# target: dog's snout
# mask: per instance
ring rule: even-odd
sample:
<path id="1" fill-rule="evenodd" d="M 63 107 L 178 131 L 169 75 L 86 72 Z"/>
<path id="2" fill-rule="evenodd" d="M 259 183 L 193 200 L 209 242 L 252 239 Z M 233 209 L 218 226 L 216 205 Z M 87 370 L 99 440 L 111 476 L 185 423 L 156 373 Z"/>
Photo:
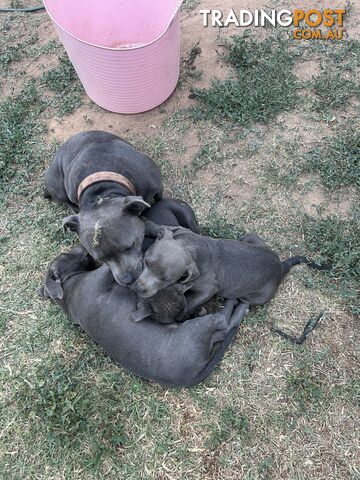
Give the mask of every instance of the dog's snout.
<path id="1" fill-rule="evenodd" d="M 117 283 L 121 284 L 119 285 L 127 286 L 133 284 L 136 280 L 141 272 L 137 273 L 126 273 L 126 274 L 119 276 L 121 275 L 114 274 L 114 277 Z"/>
<path id="2" fill-rule="evenodd" d="M 140 295 L 140 294 L 146 290 L 145 287 L 145 286 L 141 280 L 141 278 L 138 278 L 136 282 L 133 285 L 133 289 L 136 293 Z"/>
<path id="3" fill-rule="evenodd" d="M 143 282 L 141 278 L 139 279 L 137 279 L 132 288 L 137 294 L 138 295 L 143 298 L 147 298 L 152 296 L 157 292 L 152 292 L 147 285 Z"/>
<path id="4" fill-rule="evenodd" d="M 126 286 L 132 283 L 133 282 L 133 278 L 132 275 L 127 275 L 120 278 L 115 278 L 116 281 L 122 285 Z"/>

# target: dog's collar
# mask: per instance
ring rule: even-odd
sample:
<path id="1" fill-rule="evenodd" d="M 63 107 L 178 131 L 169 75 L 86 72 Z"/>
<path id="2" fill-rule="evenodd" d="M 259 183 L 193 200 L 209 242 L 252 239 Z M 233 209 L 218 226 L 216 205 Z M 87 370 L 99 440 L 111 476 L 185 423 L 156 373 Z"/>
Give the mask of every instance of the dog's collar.
<path id="1" fill-rule="evenodd" d="M 132 182 L 124 176 L 120 174 L 114 172 L 104 171 L 100 171 L 102 172 L 97 172 L 86 177 L 80 184 L 77 191 L 78 202 L 82 194 L 88 187 L 96 183 L 104 181 L 110 181 L 115 182 L 123 186 L 129 190 L 132 194 L 136 196 L 136 191 L 134 186 Z"/>

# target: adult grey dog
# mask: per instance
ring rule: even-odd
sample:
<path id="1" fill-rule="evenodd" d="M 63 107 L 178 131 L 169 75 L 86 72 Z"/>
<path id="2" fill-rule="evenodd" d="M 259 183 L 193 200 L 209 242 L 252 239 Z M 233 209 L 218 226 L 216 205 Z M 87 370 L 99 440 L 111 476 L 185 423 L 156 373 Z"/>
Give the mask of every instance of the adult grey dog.
<path id="1" fill-rule="evenodd" d="M 311 262 L 304 257 L 294 257 L 282 262 L 276 253 L 269 249 L 261 238 L 254 234 L 247 235 L 238 240 L 215 239 L 199 235 L 183 228 L 177 229 L 161 228 L 155 242 L 147 251 L 144 257 L 144 270 L 132 287 L 138 295 L 145 298 L 153 296 L 162 289 L 176 282 L 186 284 L 191 282 L 191 288 L 186 295 L 187 309 L 183 316 L 178 318 L 188 317 L 196 313 L 198 308 L 213 296 L 217 294 L 227 299 L 237 299 L 250 305 L 262 305 L 269 301 L 275 294 L 283 278 L 293 265 L 303 262 L 320 269 L 324 268 Z"/>
<path id="2" fill-rule="evenodd" d="M 153 202 L 162 198 L 163 190 L 161 174 L 156 164 L 147 156 L 141 153 L 128 143 L 112 133 L 100 131 L 86 131 L 72 136 L 58 149 L 46 173 L 45 180 L 46 186 L 44 196 L 65 203 L 75 212 L 80 212 L 64 219 L 63 224 L 65 228 L 77 233 L 82 244 L 94 258 L 107 264 L 111 270 L 117 282 L 124 285 L 132 283 L 142 271 L 142 244 L 144 237 L 144 225 L 139 216 Z"/>
<path id="3" fill-rule="evenodd" d="M 217 313 L 193 319 L 178 325 L 166 326 L 148 319 L 137 324 L 128 319 L 136 308 L 137 296 L 127 288 L 117 284 L 108 268 L 104 265 L 94 270 L 94 263 L 90 256 L 80 247 L 75 247 L 68 253 L 59 255 L 50 265 L 44 285 L 39 292 L 42 297 L 51 298 L 102 347 L 117 362 L 127 370 L 139 376 L 167 386 L 192 386 L 202 381 L 212 372 L 223 356 L 226 348 L 232 340 L 242 319 L 247 311 L 247 306 L 243 304 L 236 305 L 237 301 L 227 301 L 224 307 Z M 213 349 L 217 344 L 218 348 L 212 353 Z"/>

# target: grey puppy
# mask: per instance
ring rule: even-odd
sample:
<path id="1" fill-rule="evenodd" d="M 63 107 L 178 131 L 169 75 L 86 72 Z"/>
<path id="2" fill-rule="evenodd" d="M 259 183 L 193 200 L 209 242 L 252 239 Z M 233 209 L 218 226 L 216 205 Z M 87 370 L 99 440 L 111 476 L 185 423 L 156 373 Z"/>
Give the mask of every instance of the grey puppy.
<path id="1" fill-rule="evenodd" d="M 216 294 L 228 299 L 237 299 L 250 305 L 262 305 L 269 301 L 275 294 L 284 276 L 292 266 L 304 261 L 312 266 L 317 266 L 303 257 L 293 257 L 283 262 L 279 259 L 278 255 L 267 247 L 262 239 L 254 234 L 246 235 L 240 240 L 233 240 L 215 239 L 199 235 L 186 229 L 175 229 L 161 228 L 158 234 L 157 240 L 147 251 L 144 257 L 144 270 L 132 287 L 138 295 L 145 298 L 151 297 L 164 288 L 176 282 L 186 284 L 190 282 L 192 286 L 186 295 L 187 309 L 177 320 L 187 317 L 197 312 L 198 308 Z"/>
<path id="2" fill-rule="evenodd" d="M 137 311 L 132 314 L 130 318 L 134 321 L 140 321 L 150 316 L 158 322 L 166 324 L 173 323 L 179 314 L 186 309 L 186 299 L 184 294 L 192 285 L 176 284 L 160 291 L 153 297 L 146 299 L 138 298 Z M 164 224 L 170 226 L 181 226 L 190 229 L 195 232 L 199 232 L 199 226 L 194 212 L 190 206 L 184 201 L 176 199 L 162 199 L 149 209 L 144 212 L 144 219 L 147 233 L 154 229 L 158 230 L 160 225 Z M 145 251 L 154 243 L 155 239 L 149 236 L 146 236 L 143 243 L 143 251 Z"/>
<path id="3" fill-rule="evenodd" d="M 142 219 L 145 221 L 145 237 L 142 248 L 145 252 L 153 243 L 161 225 L 172 226 L 174 227 L 179 226 L 189 229 L 196 233 L 199 233 L 199 226 L 193 209 L 184 201 L 177 199 L 166 198 L 159 201 L 150 208 L 144 211 Z"/>
<path id="4" fill-rule="evenodd" d="M 141 377 L 169 386 L 192 386 L 202 381 L 212 372 L 223 356 L 227 347 L 233 339 L 239 325 L 247 310 L 247 306 L 243 304 L 236 305 L 237 301 L 227 301 L 224 307 L 217 313 L 194 319 L 175 326 L 162 325 L 149 319 L 139 323 L 132 322 L 128 317 L 136 310 L 137 296 L 127 288 L 117 284 L 108 268 L 104 265 L 94 270 L 94 263 L 90 256 L 80 247 L 76 247 L 68 253 L 59 255 L 50 265 L 44 285 L 39 292 L 43 298 L 51 298 L 102 347 L 117 362 L 127 370 Z M 217 350 L 213 353 L 214 346 L 218 346 Z"/>
<path id="5" fill-rule="evenodd" d="M 65 203 L 75 212 L 80 212 L 64 219 L 63 224 L 64 228 L 76 232 L 85 248 L 97 260 L 107 264 L 119 284 L 126 285 L 131 283 L 140 275 L 142 268 L 142 245 L 145 227 L 139 216 L 150 204 L 162 197 L 163 189 L 161 174 L 156 164 L 147 156 L 141 153 L 128 143 L 117 136 L 104 131 L 87 131 L 72 136 L 58 149 L 46 173 L 45 180 L 46 186 L 44 196 Z"/>
<path id="6" fill-rule="evenodd" d="M 159 290 L 154 296 L 147 298 L 143 298 L 137 297 L 137 310 L 132 313 L 129 318 L 135 322 L 139 322 L 145 318 L 150 317 L 160 323 L 165 324 L 170 324 L 175 322 L 177 318 L 181 318 L 187 310 L 186 305 L 187 307 L 185 292 L 191 288 L 192 284 L 184 284 L 176 283 Z"/>

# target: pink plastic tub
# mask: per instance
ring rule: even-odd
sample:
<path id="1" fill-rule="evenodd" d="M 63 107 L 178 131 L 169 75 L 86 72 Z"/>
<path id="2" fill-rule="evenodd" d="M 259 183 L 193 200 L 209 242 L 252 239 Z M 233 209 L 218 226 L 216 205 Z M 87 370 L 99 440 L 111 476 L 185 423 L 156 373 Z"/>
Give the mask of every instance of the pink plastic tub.
<path id="1" fill-rule="evenodd" d="M 180 33 L 179 10 L 182 0 L 44 0 L 44 5 L 54 24 L 56 30 L 89 97 L 100 106 L 108 110 L 119 113 L 137 113 L 149 110 L 164 102 L 171 94 L 175 88 L 179 77 L 180 55 Z"/>

